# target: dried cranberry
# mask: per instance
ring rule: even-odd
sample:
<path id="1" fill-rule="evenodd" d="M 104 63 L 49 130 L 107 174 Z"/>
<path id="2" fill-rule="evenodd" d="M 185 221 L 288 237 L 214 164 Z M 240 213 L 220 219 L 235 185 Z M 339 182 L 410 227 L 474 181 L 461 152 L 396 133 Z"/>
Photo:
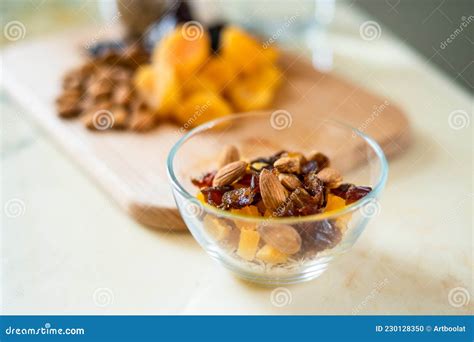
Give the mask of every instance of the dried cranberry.
<path id="1" fill-rule="evenodd" d="M 330 190 L 331 193 L 346 200 L 346 204 L 350 204 L 355 202 L 366 196 L 366 195 L 372 191 L 372 187 L 362 186 L 358 186 L 351 184 L 345 183 L 336 188 Z"/>
<path id="2" fill-rule="evenodd" d="M 213 172 L 209 172 L 203 175 L 199 178 L 192 178 L 191 181 L 194 185 L 200 188 L 207 187 L 211 187 L 215 175 L 217 171 L 211 171 Z"/>
<path id="3" fill-rule="evenodd" d="M 252 179 L 252 174 L 250 173 L 248 173 L 244 175 L 237 183 L 244 186 L 249 187 L 250 187 Z"/>
<path id="4" fill-rule="evenodd" d="M 352 185 L 348 190 L 346 196 L 346 204 L 350 204 L 355 202 L 359 200 L 364 197 L 372 191 L 371 187 L 362 186 L 358 186 Z"/>
<path id="5" fill-rule="evenodd" d="M 223 209 L 229 209 L 231 208 L 235 209 L 239 209 L 249 205 L 253 202 L 255 194 L 249 187 L 241 188 L 228 191 L 223 194 L 222 199 L 222 203 L 220 207 Z"/>
<path id="6" fill-rule="evenodd" d="M 201 190 L 201 191 L 204 195 L 207 203 L 214 206 L 220 206 L 222 203 L 222 198 L 225 192 L 231 191 L 232 187 L 228 186 L 223 186 L 221 187 L 209 187 L 202 189 Z"/>

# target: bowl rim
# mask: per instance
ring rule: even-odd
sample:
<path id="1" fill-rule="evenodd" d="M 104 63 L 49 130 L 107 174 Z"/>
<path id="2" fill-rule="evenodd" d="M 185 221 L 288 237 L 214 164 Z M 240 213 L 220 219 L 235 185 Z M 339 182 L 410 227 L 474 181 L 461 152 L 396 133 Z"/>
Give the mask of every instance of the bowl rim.
<path id="1" fill-rule="evenodd" d="M 230 120 L 245 117 L 262 116 L 269 116 L 273 112 L 267 111 L 259 111 L 257 112 L 251 112 L 234 114 L 209 121 L 194 128 L 180 138 L 171 148 L 167 158 L 167 173 L 173 188 L 186 199 L 201 207 L 206 211 L 219 217 L 257 223 L 293 224 L 333 219 L 355 211 L 374 200 L 379 196 L 385 185 L 388 177 L 388 162 L 382 149 L 378 143 L 372 138 L 356 128 L 350 125 L 338 120 L 327 118 L 318 118 L 312 119 L 322 122 L 327 122 L 338 125 L 351 131 L 362 138 L 374 151 L 381 166 L 380 176 L 372 190 L 368 195 L 357 201 L 348 205 L 341 209 L 328 212 L 304 216 L 290 217 L 257 217 L 238 214 L 223 210 L 199 201 L 196 196 L 191 194 L 181 185 L 176 176 L 173 165 L 174 159 L 181 146 L 192 137 L 202 132 L 212 128 L 223 122 Z"/>

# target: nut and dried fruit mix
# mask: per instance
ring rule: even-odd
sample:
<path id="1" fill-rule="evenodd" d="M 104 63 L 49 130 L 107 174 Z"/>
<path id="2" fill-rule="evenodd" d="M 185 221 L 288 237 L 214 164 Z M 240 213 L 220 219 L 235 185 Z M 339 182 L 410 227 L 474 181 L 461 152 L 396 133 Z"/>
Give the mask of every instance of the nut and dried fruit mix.
<path id="1" fill-rule="evenodd" d="M 326 249 L 332 248 L 340 242 L 351 214 L 346 214 L 333 219 L 302 222 L 294 224 L 280 224 L 274 220 L 265 220 L 265 218 L 298 217 L 340 210 L 371 193 L 372 188 L 343 182 L 343 177 L 337 169 L 331 168 L 329 158 L 321 152 L 314 152 L 306 156 L 297 152 L 281 151 L 273 155 L 248 161 L 242 159 L 236 146 L 226 146 L 218 160 L 219 169 L 205 174 L 198 178 L 193 178 L 192 182 L 199 190 L 197 197 L 201 202 L 235 214 L 259 217 L 264 219 L 258 223 L 242 220 L 233 220 L 215 217 L 209 214 L 204 217 L 204 227 L 217 240 L 228 246 L 235 247 L 237 255 L 248 261 L 259 260 L 269 264 L 280 264 L 292 259 L 311 257 Z"/>
<path id="2" fill-rule="evenodd" d="M 65 118 L 82 117 L 86 126 L 92 130 L 119 129 L 130 129 L 138 131 L 147 131 L 164 121 L 177 123 L 184 129 L 194 127 L 207 121 L 233 113 L 268 108 L 271 104 L 282 79 L 282 75 L 277 65 L 278 51 L 272 46 L 265 46 L 257 39 L 242 29 L 235 26 L 222 26 L 206 29 L 199 23 L 193 21 L 178 25 L 159 40 L 154 47 L 153 52 L 149 53 L 137 43 L 125 48 L 119 43 L 109 47 L 105 41 L 85 64 L 67 73 L 64 78 L 62 92 L 56 102 L 59 116 Z M 109 113 L 109 125 L 102 124 L 98 113 Z"/>

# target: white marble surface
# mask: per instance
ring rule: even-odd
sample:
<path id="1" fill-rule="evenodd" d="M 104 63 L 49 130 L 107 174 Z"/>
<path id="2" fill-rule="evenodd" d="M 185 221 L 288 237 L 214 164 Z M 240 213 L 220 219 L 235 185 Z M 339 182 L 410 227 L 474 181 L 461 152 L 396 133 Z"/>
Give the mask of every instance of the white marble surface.
<path id="1" fill-rule="evenodd" d="M 213 262 L 189 235 L 152 231 L 135 223 L 116 207 L 72 161 L 64 156 L 56 145 L 28 119 L 27 109 L 19 108 L 2 92 L 2 114 L 1 182 L 2 188 L 1 267 L 2 313 L 7 314 L 461 314 L 472 313 L 473 280 L 472 275 L 472 147 L 472 97 L 385 30 L 378 39 L 364 42 L 359 35 L 359 26 L 367 19 L 348 6 L 338 6 L 335 22 L 330 37 L 335 47 L 335 71 L 377 92 L 387 95 L 407 111 L 413 126 L 413 146 L 390 164 L 389 181 L 381 202 L 381 213 L 373 219 L 353 250 L 336 261 L 326 273 L 314 281 L 281 289 L 262 288 L 241 281 Z M 272 300 L 272 291 L 282 291 L 289 299 L 280 306 Z M 459 117 L 468 119 L 470 123 L 448 121 L 452 112 Z M 13 199 L 20 203 L 21 216 L 15 217 Z"/>

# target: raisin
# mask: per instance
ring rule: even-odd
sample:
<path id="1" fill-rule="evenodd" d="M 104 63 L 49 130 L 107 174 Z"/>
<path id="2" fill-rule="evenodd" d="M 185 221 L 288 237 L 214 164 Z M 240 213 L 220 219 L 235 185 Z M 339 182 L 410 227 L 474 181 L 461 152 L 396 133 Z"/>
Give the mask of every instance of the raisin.
<path id="1" fill-rule="evenodd" d="M 359 200 L 364 197 L 372 191 L 371 187 L 362 186 L 358 186 L 352 185 L 347 192 L 346 197 L 346 204 L 350 204 L 355 202 Z"/>
<path id="2" fill-rule="evenodd" d="M 311 172 L 307 174 L 304 178 L 304 184 L 306 189 L 315 199 L 319 204 L 321 206 L 325 203 L 326 199 L 326 189 L 323 182 L 317 177 L 316 171 L 311 171 Z"/>
<path id="3" fill-rule="evenodd" d="M 311 159 L 302 166 L 302 174 L 306 174 L 313 171 L 318 172 L 324 168 L 328 167 L 329 165 L 329 158 L 323 154 L 321 153 L 316 153 L 315 155 L 311 157 Z"/>
<path id="4" fill-rule="evenodd" d="M 347 192 L 352 185 L 353 184 L 345 183 L 343 185 L 342 183 L 339 187 L 331 189 L 330 192 L 335 195 L 344 199 L 348 198 L 347 197 Z"/>
<path id="5" fill-rule="evenodd" d="M 223 194 L 222 199 L 222 203 L 220 207 L 223 209 L 239 209 L 249 205 L 253 202 L 255 195 L 253 191 L 252 191 L 250 187 L 241 188 L 228 191 Z"/>
<path id="6" fill-rule="evenodd" d="M 208 187 L 201 190 L 201 191 L 205 197 L 207 203 L 216 207 L 221 205 L 222 203 L 223 194 L 233 189 L 229 186 L 222 186 L 220 187 Z"/>
<path id="7" fill-rule="evenodd" d="M 346 200 L 346 204 L 350 204 L 355 202 L 366 196 L 366 195 L 372 191 L 372 187 L 362 186 L 357 186 L 353 184 L 345 183 L 336 188 L 330 190 L 332 194 L 333 194 Z"/>
<path id="8" fill-rule="evenodd" d="M 324 221 L 314 222 L 308 223 L 304 223 L 297 226 L 297 230 L 298 229 L 303 241 L 303 247 L 307 254 L 313 255 L 328 248 L 332 248 L 337 245 L 340 241 L 342 237 L 341 231 L 337 227 L 332 221 L 326 220 Z"/>
<path id="9" fill-rule="evenodd" d="M 191 181 L 194 185 L 200 188 L 207 187 L 211 187 L 215 175 L 217 171 L 211 171 L 213 172 L 209 172 L 203 175 L 199 178 L 192 178 Z"/>
<path id="10" fill-rule="evenodd" d="M 272 166 L 274 162 L 280 158 L 284 153 L 288 153 L 285 151 L 280 151 L 274 154 L 269 157 L 260 157 L 254 160 L 252 160 L 250 164 L 257 163 L 262 163 L 269 164 L 269 166 Z"/>

